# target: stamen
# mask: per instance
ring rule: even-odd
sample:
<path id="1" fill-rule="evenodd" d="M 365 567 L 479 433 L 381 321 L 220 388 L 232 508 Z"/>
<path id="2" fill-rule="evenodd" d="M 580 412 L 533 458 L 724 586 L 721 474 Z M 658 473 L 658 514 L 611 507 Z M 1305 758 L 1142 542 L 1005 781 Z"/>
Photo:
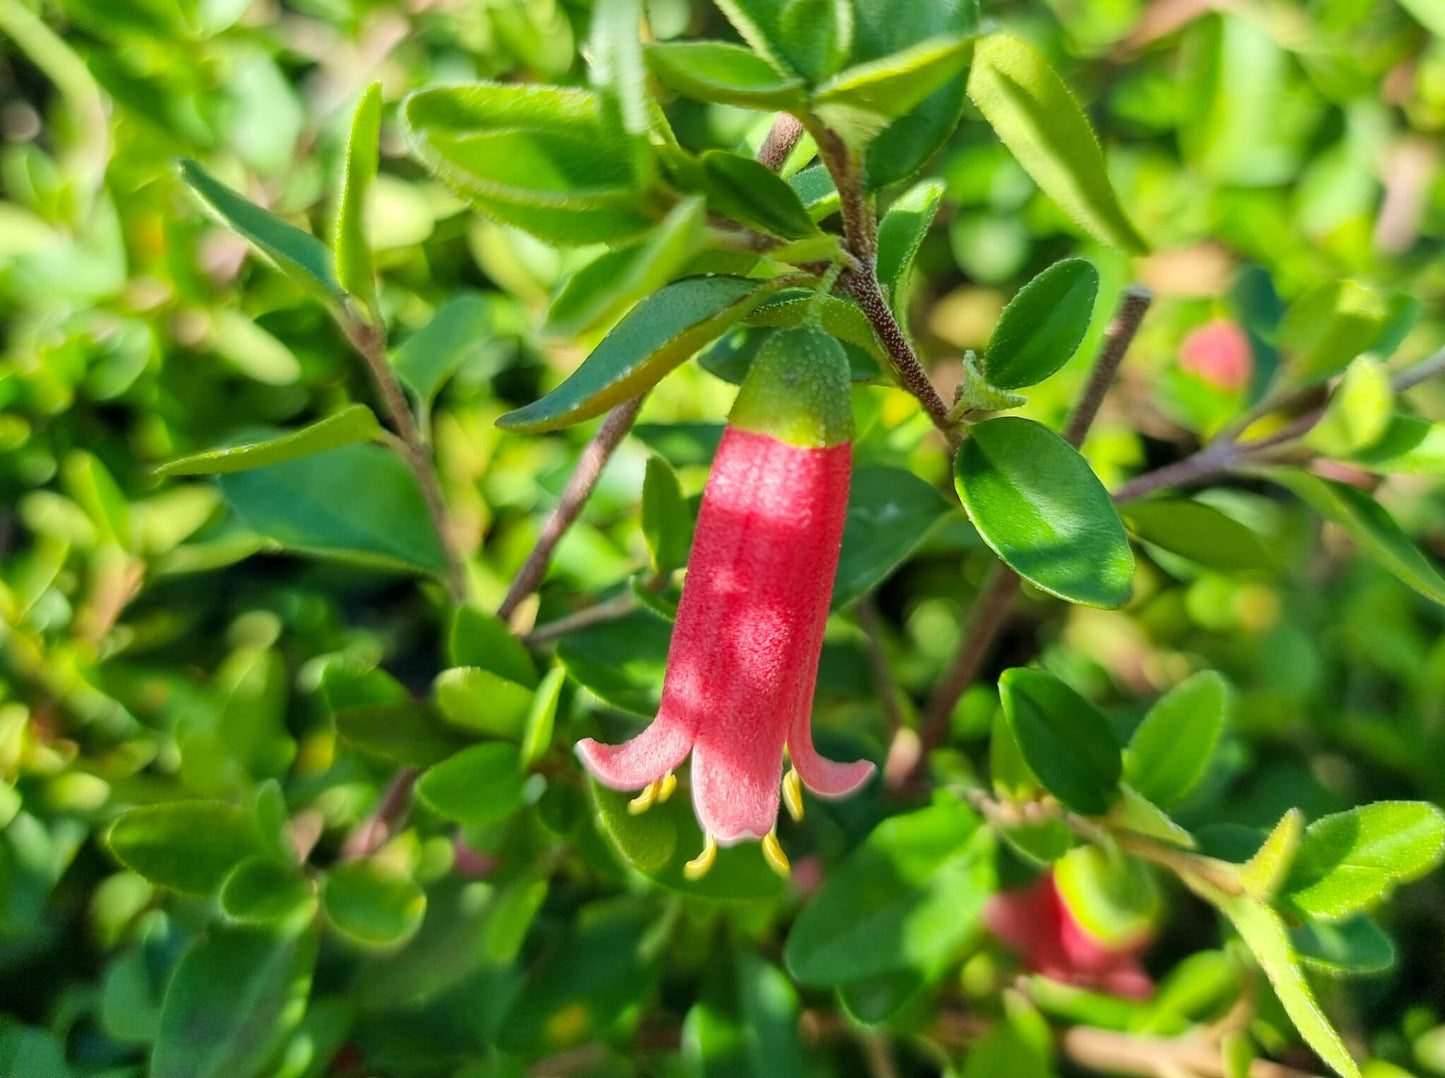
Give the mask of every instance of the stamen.
<path id="1" fill-rule="evenodd" d="M 666 802 L 677 788 L 678 782 L 674 773 L 668 771 L 659 782 L 659 787 L 656 800 L 660 803 Z"/>
<path id="2" fill-rule="evenodd" d="M 782 798 L 789 814 L 796 821 L 802 821 L 804 812 L 801 777 L 796 768 L 790 768 L 783 778 L 782 787 Z"/>
<path id="3" fill-rule="evenodd" d="M 700 879 L 710 870 L 716 859 L 717 853 L 717 845 L 712 835 L 708 833 L 705 837 L 705 843 L 703 851 L 694 859 L 686 863 L 684 867 L 684 875 L 687 879 L 695 881 Z"/>
<path id="4" fill-rule="evenodd" d="M 769 832 L 763 839 L 761 843 L 762 852 L 767 863 L 777 874 L 786 879 L 790 876 L 790 863 L 782 848 L 774 832 Z"/>
<path id="5" fill-rule="evenodd" d="M 660 781 L 654 781 L 645 786 L 638 796 L 628 802 L 628 813 L 635 815 L 639 815 L 647 811 L 657 801 L 660 785 Z"/>

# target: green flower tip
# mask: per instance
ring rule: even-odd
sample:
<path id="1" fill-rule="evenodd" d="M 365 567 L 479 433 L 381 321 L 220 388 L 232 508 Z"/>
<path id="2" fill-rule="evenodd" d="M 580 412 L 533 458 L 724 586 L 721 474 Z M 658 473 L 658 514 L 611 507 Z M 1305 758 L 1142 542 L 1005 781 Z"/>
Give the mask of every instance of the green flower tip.
<path id="1" fill-rule="evenodd" d="M 820 328 L 803 327 L 776 332 L 763 345 L 750 368 L 728 419 L 737 428 L 769 435 L 801 448 L 825 448 L 852 440 L 854 429 L 851 401 L 851 377 L 847 356 L 837 341 Z"/>

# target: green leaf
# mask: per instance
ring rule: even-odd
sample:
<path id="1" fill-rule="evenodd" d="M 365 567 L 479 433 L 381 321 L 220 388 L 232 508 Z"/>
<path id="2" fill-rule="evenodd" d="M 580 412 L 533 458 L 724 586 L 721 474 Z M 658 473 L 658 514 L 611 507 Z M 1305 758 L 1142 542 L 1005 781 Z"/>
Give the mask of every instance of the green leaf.
<path id="1" fill-rule="evenodd" d="M 105 844 L 120 863 L 155 884 L 181 893 L 205 896 L 214 893 L 237 863 L 265 851 L 261 836 L 251 813 L 221 801 L 175 801 L 128 810 L 117 818 L 106 835 Z"/>
<path id="2" fill-rule="evenodd" d="M 838 212 L 840 207 L 840 196 L 825 166 L 818 165 L 801 170 L 787 179 L 789 184 L 798 195 L 813 221 L 820 221 Z"/>
<path id="3" fill-rule="evenodd" d="M 692 540 L 694 524 L 692 511 L 683 495 L 675 473 L 664 459 L 654 456 L 647 463 L 642 493 L 641 518 L 642 527 L 655 572 L 667 574 L 685 565 Z"/>
<path id="4" fill-rule="evenodd" d="M 1292 808 L 1286 812 L 1249 857 L 1238 873 L 1240 883 L 1248 894 L 1261 901 L 1272 902 L 1287 878 L 1299 849 L 1304 833 L 1304 815 L 1298 808 Z"/>
<path id="5" fill-rule="evenodd" d="M 1293 492 L 1322 515 L 1338 524 L 1352 538 L 1362 551 L 1422 595 L 1438 603 L 1445 604 L 1445 580 L 1433 563 L 1423 555 L 1384 508 L 1369 494 L 1347 484 L 1298 471 L 1277 469 L 1269 472 L 1270 477 Z"/>
<path id="6" fill-rule="evenodd" d="M 551 746 L 562 689 L 566 681 L 566 669 L 559 666 L 552 669 L 543 678 L 534 697 L 524 728 L 521 750 L 521 762 L 525 768 L 544 756 Z"/>
<path id="7" fill-rule="evenodd" d="M 815 293 L 789 289 L 768 298 L 750 313 L 745 320 L 749 326 L 791 328 L 804 325 L 812 311 L 817 313 L 825 330 L 845 345 L 866 353 L 869 357 L 886 361 L 887 356 L 864 312 L 853 301 L 834 296 L 817 297 Z M 861 380 L 860 360 L 853 359 L 855 380 Z M 877 378 L 880 373 L 875 362 L 864 369 L 871 371 L 870 377 Z"/>
<path id="8" fill-rule="evenodd" d="M 1265 973 L 1290 1019 L 1310 1047 L 1343 1078 L 1360 1078 L 1360 1071 L 1336 1030 L 1331 1025 L 1316 1001 L 1300 968 L 1283 921 L 1279 914 L 1269 907 L 1245 896 L 1215 896 L 1215 902 L 1229 918 Z"/>
<path id="9" fill-rule="evenodd" d="M 299 933 L 214 924 L 186 950 L 171 977 L 162 1006 L 159 1034 L 151 1057 L 150 1078 L 258 1078 L 271 1072 L 266 1067 L 304 1013 L 317 951 L 317 934 L 309 929 Z"/>
<path id="10" fill-rule="evenodd" d="M 680 793 L 638 815 L 629 811 L 628 805 L 635 795 L 607 789 L 593 782 L 591 786 L 598 829 L 621 860 L 658 886 L 693 897 L 733 901 L 770 899 L 783 890 L 783 880 L 768 866 L 755 843 L 743 843 L 719 850 L 713 867 L 699 880 L 687 879 L 683 866 L 703 850 L 704 839 L 689 797 Z"/>
<path id="11" fill-rule="evenodd" d="M 311 885 L 293 864 L 288 864 L 268 854 L 242 861 L 227 877 L 220 891 L 219 900 L 222 912 L 231 921 L 243 924 L 275 924 L 286 920 L 307 906 L 314 906 L 315 896 Z"/>
<path id="12" fill-rule="evenodd" d="M 645 135 L 649 128 L 649 104 L 641 44 L 643 13 L 641 0 L 597 0 L 592 9 L 588 56 L 594 84 L 607 89 L 617 102 L 624 129 L 635 135 Z"/>
<path id="13" fill-rule="evenodd" d="M 1146 245 L 1120 207 L 1109 180 L 1102 151 L 1088 120 L 1065 83 L 1036 49 L 1019 39 L 1003 33 L 994 33 L 977 40 L 968 80 L 968 95 L 1020 164 L 1038 184 L 1075 222 L 1098 240 L 1134 254 L 1144 253 Z"/>
<path id="14" fill-rule="evenodd" d="M 652 223 L 634 171 L 635 150 L 630 136 L 617 124 L 608 122 L 599 96 L 586 90 L 538 85 L 480 83 L 469 86 L 435 88 L 414 93 L 403 103 L 402 114 L 414 152 L 441 180 L 483 213 L 561 247 L 626 240 L 648 229 Z"/>
<path id="15" fill-rule="evenodd" d="M 679 202 L 653 231 L 637 243 L 603 254 L 573 275 L 563 286 L 548 309 L 543 332 L 555 336 L 574 336 L 611 322 L 642 297 L 652 294 L 671 280 L 702 244 L 706 202 L 698 195 Z"/>
<path id="16" fill-rule="evenodd" d="M 1119 797 L 1110 812 L 1108 820 L 1111 826 L 1136 833 L 1187 849 L 1193 848 L 1197 845 L 1192 834 L 1177 823 L 1159 806 L 1141 796 L 1126 783 L 1121 783 Z"/>
<path id="17" fill-rule="evenodd" d="M 1168 806 L 1182 800 L 1197 784 L 1207 769 L 1224 725 L 1229 701 L 1229 689 L 1224 679 L 1216 671 L 1201 671 L 1177 685 L 1153 706 L 1134 733 L 1125 754 L 1125 779 L 1136 792 L 1149 801 Z"/>
<path id="18" fill-rule="evenodd" d="M 711 374 L 734 385 L 741 385 L 762 348 L 778 329 L 771 326 L 744 325 L 732 329 L 699 356 L 700 366 Z M 839 341 L 849 362 L 851 380 L 855 382 L 877 381 L 882 373 L 877 362 L 869 352 L 841 338 L 835 329 L 829 327 L 828 310 L 834 306 L 829 299 L 822 304 L 824 311 L 824 328 Z M 771 308 L 761 316 L 768 321 L 790 319 L 802 314 L 802 304 L 795 310 L 792 304 Z M 800 316 L 796 324 L 803 323 Z M 840 305 L 851 306 L 840 301 Z"/>
<path id="19" fill-rule="evenodd" d="M 652 72 L 663 85 L 681 94 L 700 100 L 755 109 L 786 111 L 801 108 L 806 102 L 802 79 L 783 73 L 746 47 L 718 41 L 652 43 L 645 48 L 645 59 Z"/>
<path id="20" fill-rule="evenodd" d="M 667 285 L 637 305 L 606 337 L 570 377 L 538 401 L 502 416 L 496 423 L 505 429 L 532 432 L 557 429 L 600 414 L 648 389 L 726 328 L 741 319 L 766 298 L 786 285 L 785 279 L 764 282 L 746 278 L 723 276 L 687 278 Z"/>
<path id="21" fill-rule="evenodd" d="M 221 222 L 235 231 L 266 257 L 282 272 L 315 298 L 334 310 L 344 306 L 345 293 L 337 277 L 332 252 L 323 242 L 249 201 L 212 177 L 196 162 L 184 159 L 180 164 L 181 178 Z"/>
<path id="22" fill-rule="evenodd" d="M 1445 425 L 1435 424 L 1418 417 L 1398 414 L 1393 416 L 1382 435 L 1373 445 L 1353 453 L 1348 457 L 1351 461 L 1378 473 L 1387 474 L 1400 474 L 1445 475 Z"/>
<path id="23" fill-rule="evenodd" d="M 536 668 L 525 646 L 500 618 L 472 606 L 459 606 L 454 612 L 448 634 L 447 654 L 452 665 L 478 667 L 490 671 L 512 682 L 531 688 L 536 687 L 538 680 Z"/>
<path id="24" fill-rule="evenodd" d="M 397 454 L 381 446 L 352 445 L 262 468 L 221 476 L 221 492 L 244 525 L 289 549 L 321 555 L 353 559 L 445 577 L 447 558 L 413 471 Z"/>
<path id="25" fill-rule="evenodd" d="M 848 55 L 852 42 L 853 20 L 849 0 L 718 0 L 718 5 L 746 42 L 756 51 L 783 69 L 793 71 L 809 82 L 821 80 L 838 69 Z"/>
<path id="26" fill-rule="evenodd" d="M 486 296 L 475 292 L 461 292 L 451 297 L 439 307 L 425 326 L 413 333 L 394 351 L 391 360 L 396 375 L 421 403 L 428 404 L 458 369 L 475 356 L 490 342 L 493 329 L 492 303 Z"/>
<path id="27" fill-rule="evenodd" d="M 334 236 L 336 274 L 341 287 L 361 301 L 369 312 L 377 312 L 376 276 L 366 226 L 367 199 L 377 173 L 379 164 L 382 91 L 380 83 L 372 83 L 363 93 L 355 111 L 345 155 L 344 177 Z"/>
<path id="28" fill-rule="evenodd" d="M 1086 606 L 1118 607 L 1128 600 L 1132 589 L 1133 557 L 1123 526 L 1109 496 L 1083 457 L 1059 436 L 1036 422 L 1016 417 L 999 417 L 973 426 L 955 461 L 955 485 L 965 509 L 986 544 L 1024 578 L 1052 595 Z"/>
<path id="29" fill-rule="evenodd" d="M 467 744 L 462 737 L 442 724 L 431 707 L 417 702 L 406 701 L 391 703 L 365 704 L 343 707 L 335 712 L 334 719 L 338 735 L 355 748 L 390 761 L 413 767 L 427 767 L 446 758 Z"/>
<path id="30" fill-rule="evenodd" d="M 205 451 L 165 463 L 156 469 L 157 476 L 218 474 L 242 471 L 285 462 L 344 446 L 376 439 L 383 432 L 375 416 L 366 405 L 354 404 L 302 429 L 269 439 Z"/>
<path id="31" fill-rule="evenodd" d="M 924 543 L 948 513 L 948 505 L 933 486 L 907 470 L 874 465 L 858 465 L 853 472 L 846 521 L 832 597 L 833 608 L 844 607 L 886 579 Z"/>
<path id="32" fill-rule="evenodd" d="M 1395 315 L 1388 296 L 1352 280 L 1339 280 L 1319 287 L 1304 294 L 1287 309 L 1279 326 L 1278 347 L 1286 357 L 1285 370 L 1291 381 L 1300 384 L 1309 384 L 1327 379 L 1343 370 L 1358 356 L 1368 351 L 1379 341 Z"/>
<path id="33" fill-rule="evenodd" d="M 851 66 L 819 85 L 811 97 L 810 110 L 854 146 L 864 146 L 897 119 L 904 116 L 962 72 L 967 65 L 972 51 L 972 39 L 947 36 L 923 41 L 898 52 Z"/>
<path id="34" fill-rule="evenodd" d="M 1013 297 L 996 324 L 982 358 L 982 371 L 991 385 L 1008 390 L 1035 385 L 1062 368 L 1077 351 L 1088 330 L 1099 288 L 1099 274 L 1091 263 L 1072 257 L 1055 263 L 1036 276 Z"/>
<path id="35" fill-rule="evenodd" d="M 1395 963 L 1395 949 L 1392 941 L 1374 920 L 1362 914 L 1337 924 L 1309 921 L 1293 929 L 1290 934 L 1291 945 L 1303 965 L 1334 975 L 1361 975 L 1381 973 L 1390 969 Z"/>
<path id="36" fill-rule="evenodd" d="M 1395 396 L 1389 372 L 1382 361 L 1370 356 L 1362 356 L 1351 362 L 1339 384 L 1331 394 L 1325 413 L 1304 439 L 1306 445 L 1328 456 L 1341 457 L 1371 446 L 1384 436 L 1391 422 Z"/>
<path id="37" fill-rule="evenodd" d="M 670 623 L 650 611 L 640 610 L 607 625 L 592 627 L 570 634 L 559 645 L 557 656 L 573 678 L 607 703 L 634 714 L 652 716 L 657 710 L 671 634 Z"/>
<path id="38" fill-rule="evenodd" d="M 519 741 L 532 702 L 533 688 L 517 683 L 487 669 L 479 667 L 457 667 L 442 671 L 435 680 L 433 690 L 437 708 L 449 723 L 467 732 L 485 737 Z"/>
<path id="39" fill-rule="evenodd" d="M 1318 819 L 1307 828 L 1283 888 L 1282 901 L 1302 916 L 1337 921 L 1382 900 L 1396 885 L 1419 878 L 1437 866 L 1445 855 L 1445 813 L 1428 802 L 1384 801 Z"/>
<path id="40" fill-rule="evenodd" d="M 1274 555 L 1257 533 L 1212 505 L 1185 498 L 1168 496 L 1127 503 L 1120 511 L 1125 523 L 1138 538 L 1171 553 L 1184 557 L 1210 568 L 1226 571 L 1270 570 L 1277 567 Z"/>
<path id="41" fill-rule="evenodd" d="M 505 818 L 521 804 L 523 780 L 519 752 L 516 746 L 503 743 L 488 743 L 465 749 L 429 769 L 418 782 L 416 792 L 422 801 L 441 816 L 466 825 L 481 825 Z"/>
<path id="42" fill-rule="evenodd" d="M 683 1055 L 702 1078 L 738 1078 L 743 1075 L 767 1075 L 771 1078 L 801 1078 L 806 1072 L 798 1033 L 799 999 L 784 973 L 752 953 L 740 953 L 731 964 L 715 964 L 700 999 L 689 1011 L 683 1024 Z"/>
<path id="43" fill-rule="evenodd" d="M 321 892 L 322 908 L 331 925 L 345 937 L 363 946 L 388 948 L 398 946 L 415 934 L 422 922 L 426 907 L 426 896 L 418 884 L 402 870 L 384 861 L 375 858 L 348 862 L 334 866 L 324 874 Z"/>
<path id="44" fill-rule="evenodd" d="M 1073 810 L 1087 816 L 1100 816 L 1106 813 L 1117 796 L 1122 769 L 1121 751 L 1108 721 L 1099 710 L 1057 677 L 1039 670 L 1015 667 L 1004 672 L 998 686 L 1007 722 L 1028 767 L 1048 791 Z"/>
<path id="45" fill-rule="evenodd" d="M 1109 855 L 1099 847 L 1084 845 L 1073 849 L 1054 865 L 1054 878 L 1060 896 L 1076 924 L 1088 934 L 1109 948 L 1128 949 L 1146 942 L 1153 934 L 1161 909 L 1160 894 L 1147 867 L 1139 860 Z"/>
<path id="46" fill-rule="evenodd" d="M 710 209 L 714 212 L 741 222 L 761 231 L 787 239 L 800 239 L 816 235 L 818 230 L 798 195 L 790 185 L 765 165 L 753 158 L 721 150 L 709 150 L 701 156 L 701 176 Z"/>
<path id="47" fill-rule="evenodd" d="M 789 934 L 784 954 L 787 969 L 800 982 L 821 986 L 842 985 L 897 971 L 912 970 L 931 980 L 941 974 L 965 945 L 980 932 L 983 903 L 996 887 L 991 834 L 968 807 L 954 800 L 942 800 L 927 808 L 883 821 L 827 878 L 821 890 L 802 909 Z"/>
<path id="48" fill-rule="evenodd" d="M 878 247 L 876 274 L 894 310 L 901 312 L 906 305 L 908 278 L 914 259 L 936 216 L 944 191 L 943 182 L 936 180 L 925 180 L 911 188 L 892 203 L 878 225 Z"/>
<path id="49" fill-rule="evenodd" d="M 92 453 L 82 449 L 74 449 L 66 454 L 61 465 L 61 478 L 64 490 L 80 505 L 102 538 L 127 550 L 131 549 L 133 540 L 130 509 L 123 491 L 100 459 Z"/>
<path id="50" fill-rule="evenodd" d="M 1438 38 L 1445 38 L 1445 12 L 1430 0 L 1400 0 L 1401 6 L 1408 12 L 1423 26 Z"/>

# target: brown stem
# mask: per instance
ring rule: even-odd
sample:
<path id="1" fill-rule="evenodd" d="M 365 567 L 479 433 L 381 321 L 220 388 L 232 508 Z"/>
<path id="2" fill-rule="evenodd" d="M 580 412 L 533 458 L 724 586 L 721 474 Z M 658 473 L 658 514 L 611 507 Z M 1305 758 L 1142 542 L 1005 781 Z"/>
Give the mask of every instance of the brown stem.
<path id="1" fill-rule="evenodd" d="M 1233 443 L 1221 443 L 1209 447 L 1189 457 L 1134 478 L 1112 494 L 1115 504 L 1121 504 L 1138 499 L 1157 490 L 1185 486 L 1228 473 L 1245 455 L 1243 447 Z"/>
<path id="2" fill-rule="evenodd" d="M 347 837 L 341 851 L 341 859 L 347 861 L 360 859 L 375 853 L 391 836 L 407 811 L 412 791 L 420 774 L 415 768 L 405 767 L 396 772 L 377 806 Z"/>
<path id="3" fill-rule="evenodd" d="M 857 617 L 865 635 L 870 662 L 890 732 L 894 735 L 904 727 L 904 721 L 898 700 L 898 688 L 883 647 L 881 621 L 872 592 L 864 594 L 859 600 L 856 609 Z"/>
<path id="4" fill-rule="evenodd" d="M 603 602 L 537 627 L 521 638 L 529 647 L 543 644 L 589 627 L 620 619 L 638 608 L 639 602 L 630 590 Z"/>
<path id="5" fill-rule="evenodd" d="M 1393 380 L 1393 388 L 1398 392 L 1404 392 L 1445 373 L 1445 347 L 1397 375 Z"/>
<path id="6" fill-rule="evenodd" d="M 1066 1055 L 1077 1064 L 1105 1073 L 1157 1078 L 1181 1069 L 1204 1078 L 1224 1078 L 1226 1070 L 1219 1046 L 1202 1037 L 1188 1036 L 1173 1038 L 1144 1037 L 1089 1027 L 1074 1027 L 1062 1035 L 1062 1047 Z M 1249 1078 L 1317 1078 L 1312 1074 L 1266 1060 L 1255 1060 L 1250 1065 Z"/>
<path id="7" fill-rule="evenodd" d="M 612 454 L 631 428 L 644 399 L 639 396 L 614 407 L 583 452 L 559 500 L 546 521 L 536 544 L 514 579 L 496 614 L 505 621 L 509 619 L 523 600 L 535 591 L 544 577 L 556 546 L 579 515 Z"/>
<path id="8" fill-rule="evenodd" d="M 441 492 L 430 449 L 420 432 L 387 356 L 384 332 L 379 326 L 349 317 L 343 324 L 349 340 L 367 365 L 372 381 L 380 395 L 388 418 L 401 442 L 397 448 L 417 478 L 428 512 L 441 539 L 448 566 L 447 584 L 452 600 L 460 602 L 465 598 L 467 589 L 463 560 L 457 548 L 455 533 Z"/>
<path id="9" fill-rule="evenodd" d="M 1076 448 L 1080 447 L 1099 411 L 1121 363 L 1136 335 L 1152 301 L 1151 292 L 1140 286 L 1130 286 L 1123 292 L 1082 396 L 1078 400 L 1065 428 L 1064 438 Z"/>
<path id="10" fill-rule="evenodd" d="M 803 124 L 791 114 L 781 113 L 777 117 L 765 140 L 757 153 L 757 160 L 776 173 L 780 169 L 797 144 L 804 131 Z"/>

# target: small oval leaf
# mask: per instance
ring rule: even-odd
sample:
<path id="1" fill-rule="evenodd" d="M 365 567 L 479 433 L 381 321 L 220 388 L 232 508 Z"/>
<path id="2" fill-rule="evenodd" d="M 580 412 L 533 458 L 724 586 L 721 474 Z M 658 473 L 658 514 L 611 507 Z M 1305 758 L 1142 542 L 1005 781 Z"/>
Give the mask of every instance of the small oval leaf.
<path id="1" fill-rule="evenodd" d="M 516 809 L 521 802 L 523 781 L 519 752 L 516 746 L 504 743 L 488 743 L 465 749 L 429 769 L 417 783 L 417 796 L 429 807 L 443 817 L 467 825 L 482 825 L 502 819 Z"/>
<path id="2" fill-rule="evenodd" d="M 414 935 L 422 922 L 426 907 L 426 897 L 420 886 L 406 873 L 383 861 L 372 859 L 348 862 L 332 867 L 325 875 L 321 892 L 322 908 L 333 927 L 344 936 L 364 946 L 384 948 L 398 946 Z"/>
<path id="3" fill-rule="evenodd" d="M 1125 758 L 1125 777 L 1135 791 L 1148 801 L 1167 806 L 1176 803 L 1193 789 L 1208 767 L 1224 724 L 1228 700 L 1228 685 L 1216 671 L 1201 671 L 1175 686 L 1150 709 L 1131 739 Z"/>
<path id="4" fill-rule="evenodd" d="M 1005 671 L 998 683 L 1006 721 L 1029 768 L 1048 791 L 1070 808 L 1088 817 L 1106 814 L 1117 796 L 1122 769 L 1121 749 L 1105 716 L 1059 678 L 1045 672 L 1021 667 Z"/>
<path id="5" fill-rule="evenodd" d="M 670 89 L 694 99 L 749 108 L 784 111 L 801 107 L 805 101 L 802 79 L 784 74 L 749 49 L 739 45 L 717 41 L 652 43 L 645 51 L 645 61 L 657 79 Z"/>
<path id="6" fill-rule="evenodd" d="M 1099 286 L 1099 274 L 1092 264 L 1082 259 L 1071 258 L 1054 263 L 1027 283 L 1007 305 L 993 331 L 982 359 L 982 369 L 990 385 L 1007 390 L 1027 387 L 1043 381 L 1065 365 L 1081 345 L 1090 325 Z"/>

